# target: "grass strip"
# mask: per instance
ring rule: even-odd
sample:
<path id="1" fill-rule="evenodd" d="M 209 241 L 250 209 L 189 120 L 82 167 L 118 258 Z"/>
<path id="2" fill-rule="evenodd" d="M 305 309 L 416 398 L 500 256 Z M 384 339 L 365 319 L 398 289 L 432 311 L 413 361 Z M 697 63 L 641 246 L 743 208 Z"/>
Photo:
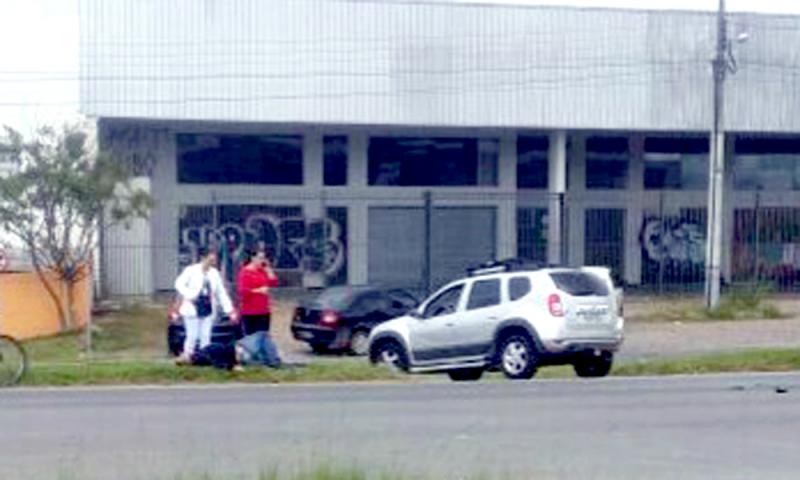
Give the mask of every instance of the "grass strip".
<path id="1" fill-rule="evenodd" d="M 181 384 L 235 383 L 265 383 L 270 384 L 361 382 L 392 381 L 397 382 L 408 382 L 421 381 L 431 376 L 407 375 L 396 373 L 385 368 L 375 367 L 363 360 L 340 359 L 316 362 L 304 367 L 281 369 L 252 368 L 241 372 L 230 372 L 204 367 L 179 367 L 164 361 L 89 362 L 81 363 L 34 363 L 22 383 L 29 386 Z M 645 376 L 739 372 L 784 372 L 800 370 L 800 349 L 760 349 L 680 358 L 631 361 L 618 363 L 611 372 L 611 376 Z M 571 367 L 542 367 L 537 378 L 568 378 L 574 376 Z M 497 375 L 486 378 L 501 378 Z"/>

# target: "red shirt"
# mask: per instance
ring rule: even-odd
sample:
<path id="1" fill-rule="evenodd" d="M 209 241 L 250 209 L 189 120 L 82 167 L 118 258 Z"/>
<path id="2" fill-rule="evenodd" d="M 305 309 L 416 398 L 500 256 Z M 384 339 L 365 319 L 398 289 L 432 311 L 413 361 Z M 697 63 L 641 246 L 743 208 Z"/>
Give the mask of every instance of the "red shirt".
<path id="1" fill-rule="evenodd" d="M 245 267 L 240 269 L 237 280 L 237 290 L 239 298 L 241 315 L 262 315 L 270 312 L 270 296 L 262 293 L 256 293 L 252 291 L 264 287 L 277 287 L 279 282 L 277 278 L 270 278 L 265 270 L 261 268 L 257 268 L 253 269 Z"/>

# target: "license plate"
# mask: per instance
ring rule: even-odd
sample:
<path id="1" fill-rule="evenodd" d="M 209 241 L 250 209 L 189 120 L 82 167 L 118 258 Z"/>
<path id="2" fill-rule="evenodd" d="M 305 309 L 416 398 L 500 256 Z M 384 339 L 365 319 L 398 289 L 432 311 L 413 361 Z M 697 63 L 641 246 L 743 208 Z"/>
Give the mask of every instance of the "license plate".
<path id="1" fill-rule="evenodd" d="M 298 332 L 298 337 L 304 339 L 310 339 L 314 336 L 312 332 L 305 331 L 302 331 Z"/>
<path id="2" fill-rule="evenodd" d="M 607 307 L 586 307 L 586 308 L 578 310 L 578 316 L 583 322 L 590 323 L 596 323 L 604 321 L 607 315 L 608 311 Z"/>

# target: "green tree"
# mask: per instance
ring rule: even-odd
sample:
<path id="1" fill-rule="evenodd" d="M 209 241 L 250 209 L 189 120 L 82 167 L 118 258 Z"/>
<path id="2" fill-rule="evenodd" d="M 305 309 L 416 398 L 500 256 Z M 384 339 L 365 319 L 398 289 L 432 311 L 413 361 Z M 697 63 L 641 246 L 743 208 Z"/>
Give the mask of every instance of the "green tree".
<path id="1" fill-rule="evenodd" d="M 12 172 L 0 179 L 0 228 L 21 243 L 29 255 L 33 267 L 59 312 L 62 330 L 74 328 L 74 286 L 91 274 L 93 260 L 98 244 L 100 229 L 129 224 L 134 218 L 146 218 L 153 204 L 151 196 L 143 190 L 132 188 L 130 168 L 103 152 L 98 151 L 86 129 L 78 125 L 69 125 L 59 129 L 44 127 L 28 138 L 7 126 L 0 142 L 0 151 L 10 158 L 13 165 Z M 45 273 L 49 271 L 55 274 L 49 280 Z"/>

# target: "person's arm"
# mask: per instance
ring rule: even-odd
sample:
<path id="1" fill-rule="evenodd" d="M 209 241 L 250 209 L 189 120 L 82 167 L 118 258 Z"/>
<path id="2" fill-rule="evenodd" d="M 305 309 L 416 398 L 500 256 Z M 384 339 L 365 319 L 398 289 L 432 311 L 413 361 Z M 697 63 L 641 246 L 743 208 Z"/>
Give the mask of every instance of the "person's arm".
<path id="1" fill-rule="evenodd" d="M 227 292 L 221 277 L 218 271 L 214 269 L 209 272 L 210 282 L 212 283 L 212 287 L 216 293 L 217 299 L 223 312 L 227 314 L 233 322 L 237 320 L 237 316 L 230 297 Z"/>
<path id="2" fill-rule="evenodd" d="M 266 285 L 261 284 L 261 283 L 256 275 L 243 275 L 242 282 L 240 290 L 240 297 L 243 298 L 246 296 L 250 296 L 254 294 L 266 294 L 268 289 Z"/>
<path id="3" fill-rule="evenodd" d="M 267 281 L 266 286 L 269 288 L 277 287 L 279 284 L 279 280 L 277 275 L 269 262 L 264 266 L 265 273 L 266 271 Z"/>
<path id="4" fill-rule="evenodd" d="M 175 282 L 175 290 L 179 293 L 180 297 L 186 300 L 191 301 L 195 299 L 197 292 L 192 291 L 190 288 L 190 282 L 192 274 L 192 270 L 190 267 L 186 267 L 178 277 Z"/>

